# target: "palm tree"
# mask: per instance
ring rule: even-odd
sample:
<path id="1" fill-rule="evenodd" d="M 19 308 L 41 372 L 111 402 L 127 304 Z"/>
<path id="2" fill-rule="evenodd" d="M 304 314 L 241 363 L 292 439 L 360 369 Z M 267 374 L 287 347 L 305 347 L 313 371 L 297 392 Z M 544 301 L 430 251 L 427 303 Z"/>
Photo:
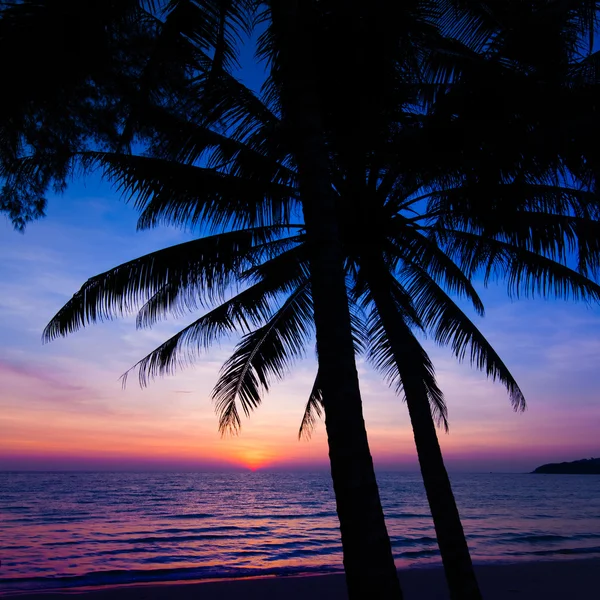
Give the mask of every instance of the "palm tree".
<path id="1" fill-rule="evenodd" d="M 214 395 L 221 417 L 221 427 L 239 427 L 238 400 L 247 413 L 260 401 L 261 391 L 273 376 L 280 377 L 311 335 L 312 315 L 308 260 L 304 242 L 306 237 L 299 226 L 267 227 L 231 232 L 201 239 L 143 257 L 90 280 L 51 323 L 46 334 L 50 337 L 77 328 L 86 322 L 112 316 L 120 310 L 133 308 L 132 299 L 146 300 L 137 318 L 140 325 L 150 325 L 165 312 L 195 307 L 218 296 L 217 287 L 233 283 L 233 265 L 240 269 L 247 288 L 207 313 L 143 359 L 138 366 L 143 384 L 155 375 L 173 371 L 185 358 L 185 346 L 209 345 L 217 336 L 242 328 L 249 332 L 225 366 Z M 389 260 L 385 272 L 373 275 L 360 255 L 355 258 L 363 283 L 357 275 L 356 296 L 360 300 L 360 290 L 368 286 L 374 311 L 371 321 L 360 326 L 355 318 L 355 329 L 359 335 L 361 327 L 371 341 L 371 357 L 384 371 L 393 368 L 412 410 L 426 394 L 412 387 L 424 385 L 416 376 L 429 364 L 406 323 L 426 323 L 436 338 L 451 345 L 459 357 L 467 351 L 479 367 L 505 381 L 516 408 L 522 407 L 523 399 L 509 372 L 473 325 L 438 285 L 447 281 L 451 289 L 463 288 L 477 304 L 477 296 L 446 254 L 422 236 L 421 228 L 446 239 L 446 252 L 458 254 L 462 246 L 462 260 L 467 264 L 479 255 L 489 262 L 490 271 L 499 264 L 510 273 L 519 268 L 523 276 L 522 292 L 534 291 L 539 283 L 554 281 L 559 292 L 571 290 L 596 301 L 600 296 L 598 286 L 562 265 L 514 244 L 468 232 L 437 232 L 438 221 L 427 227 L 416 227 L 413 220 L 399 227 L 398 220 L 383 236 L 389 253 L 406 257 L 412 245 L 411 260 L 390 270 Z M 426 466 L 434 452 L 418 441 L 424 425 L 412 416 L 426 487 L 436 472 Z M 436 528 L 440 537 L 448 519 L 434 512 Z M 598 221 L 588 220 L 590 240 L 598 233 Z M 361 249 L 372 258 L 374 248 L 371 241 Z M 542 290 L 547 295 L 554 290 L 550 285 Z M 320 384 L 315 385 L 315 395 L 320 398 Z M 532 221 L 544 215 L 532 213 Z M 531 193 L 532 204 L 540 201 Z M 582 249 L 588 242 L 581 237 Z M 352 234 L 360 239 L 360 230 Z"/>
<path id="2" fill-rule="evenodd" d="M 409 368 L 411 351 L 415 353 L 415 347 L 406 341 L 401 344 L 402 321 L 394 307 L 394 297 L 385 284 L 385 256 L 376 256 L 362 264 L 371 287 L 371 293 L 378 309 L 388 339 L 397 341 L 392 344 L 395 362 L 402 379 L 419 453 L 419 457 L 430 504 L 436 524 L 436 528 L 452 596 L 456 598 L 480 597 L 473 571 L 467 546 L 447 475 L 444 466 L 428 404 L 425 400 L 427 390 L 420 372 Z M 293 73 L 298 79 L 288 76 L 288 87 L 286 96 L 285 72 L 282 77 L 281 96 L 284 107 L 286 98 L 290 104 L 288 109 L 293 121 L 297 114 L 298 140 L 303 132 L 307 138 L 307 160 L 313 159 L 324 165 L 318 157 L 324 154 L 326 148 L 319 148 L 319 141 L 322 129 L 328 128 L 330 122 L 340 120 L 335 114 L 341 112 L 344 116 L 341 120 L 348 131 L 353 116 L 362 119 L 364 104 L 361 97 L 355 104 L 356 95 L 349 94 L 343 78 L 331 77 L 333 84 L 341 90 L 337 94 L 325 85 L 328 92 L 324 108 L 318 103 L 323 101 L 316 91 L 324 89 L 322 83 L 331 73 L 329 61 L 323 69 L 327 76 L 320 78 L 305 67 L 315 55 L 322 56 L 322 52 L 307 47 L 306 39 L 317 39 L 313 47 L 319 48 L 326 36 L 319 37 L 318 30 L 311 29 L 309 21 L 311 8 L 304 6 L 304 13 L 300 7 L 295 15 L 283 14 L 279 16 L 284 23 L 287 15 L 290 29 L 283 35 L 297 52 L 290 51 L 287 64 L 282 58 L 282 72 L 287 67 L 289 73 Z M 508 60 L 513 62 L 506 69 L 519 95 L 530 86 L 523 86 L 518 75 L 520 70 L 531 66 L 531 59 L 524 51 L 524 34 L 531 32 L 531 22 L 548 24 L 548 14 L 552 23 L 560 25 L 549 33 L 550 41 L 562 43 L 560 58 L 567 57 L 562 66 L 568 66 L 579 36 L 571 36 L 575 25 L 582 25 L 585 30 L 594 31 L 596 7 L 590 9 L 589 2 L 571 4 L 568 8 L 564 6 L 533 6 L 529 3 L 522 3 L 524 9 L 518 17 L 529 16 L 528 20 L 521 20 L 515 29 L 515 20 L 505 8 L 495 9 L 488 6 L 475 7 L 475 11 L 468 11 L 466 16 L 472 18 L 474 12 L 489 17 L 490 12 L 494 13 L 474 36 L 471 30 L 467 39 L 471 45 L 466 50 L 478 50 L 481 55 L 474 62 L 484 63 L 487 74 L 497 75 L 497 69 L 489 68 L 490 64 Z M 367 122 L 367 127 L 361 127 L 362 123 L 352 129 L 351 137 L 340 135 L 340 127 L 334 130 L 343 143 L 335 147 L 337 158 L 346 169 L 344 174 L 352 183 L 347 197 L 351 198 L 353 194 L 366 194 L 371 186 L 377 187 L 378 177 L 375 161 L 371 162 L 367 149 L 373 149 L 363 140 L 375 137 L 368 130 L 378 131 L 377 126 L 380 122 L 376 118 Z M 551 162 L 541 164 L 539 152 L 528 165 L 523 160 L 510 162 L 510 166 L 515 172 L 515 166 L 522 172 L 529 172 L 530 182 L 537 176 L 541 186 L 546 185 L 545 194 L 540 194 L 538 190 L 533 191 L 533 198 L 548 202 L 548 188 L 555 188 L 550 194 L 550 202 L 554 201 L 564 193 L 557 184 L 561 178 L 554 175 L 561 172 L 560 165 L 562 158 L 558 158 L 564 151 L 564 146 L 553 148 L 554 153 L 541 158 Z M 451 81 L 457 83 L 449 93 L 439 92 L 435 86 L 436 100 L 440 98 L 448 102 L 444 95 L 450 97 L 450 108 L 456 112 L 456 102 L 473 95 L 471 91 L 483 89 L 474 85 L 471 71 Z M 511 177 L 499 171 L 506 162 L 506 158 L 495 156 L 496 160 L 487 162 L 491 167 L 491 173 L 484 173 L 480 166 L 475 179 L 479 184 L 487 176 L 488 182 L 514 183 Z M 352 35 L 358 32 L 363 33 L 367 27 L 369 10 L 360 15 L 352 14 L 352 6 L 343 25 Z M 384 109 L 397 109 L 401 104 L 398 97 L 384 92 L 381 97 L 394 99 L 389 103 L 368 103 L 370 110 L 367 114 L 383 114 L 389 120 L 389 113 Z M 371 68 L 384 61 L 367 61 L 365 48 L 359 46 L 357 62 L 352 62 L 352 70 L 367 65 Z M 480 266 L 482 257 L 470 255 L 469 262 L 461 256 L 461 263 L 469 266 L 469 275 Z M 517 406 L 524 406 L 522 396 L 515 383 L 511 390 L 513 403 Z M 501 138 L 490 136 L 483 140 L 486 144 L 493 143 L 499 148 L 510 147 L 510 141 L 502 143 Z M 349 45 L 339 44 L 340 36 L 332 35 L 333 42 L 323 44 L 328 50 L 337 43 L 346 52 Z M 300 109 L 307 106 L 321 106 L 321 115 L 311 115 Z M 454 228 L 457 217 L 447 210 L 445 214 L 447 224 Z M 536 122 L 535 115 L 527 111 L 525 124 L 529 127 Z M 445 124 L 452 123 L 454 113 L 443 110 L 436 115 L 446 114 Z M 561 86 L 567 80 L 569 73 L 563 69 L 559 73 Z M 395 78 L 388 73 L 388 77 L 379 77 L 379 81 L 389 85 Z M 469 148 L 481 150 L 481 134 Z M 381 23 L 382 6 L 377 3 L 372 3 Z M 311 171 L 314 175 L 319 171 L 310 167 L 304 167 L 299 163 L 299 171 Z M 460 195 L 468 198 L 470 208 L 473 198 L 481 198 L 481 194 Z M 388 51 L 380 56 L 397 58 L 397 53 Z M 461 48 L 461 59 L 470 58 L 469 52 Z M 559 242 L 555 256 L 560 257 L 564 251 Z M 300 36 L 293 38 L 294 26 L 301 30 Z M 498 235 L 499 231 L 486 229 L 487 235 Z M 348 105 L 351 118 L 347 118 L 343 107 Z M 352 211 L 357 207 L 351 202 L 344 205 Z M 365 212 L 358 211 L 364 225 Z M 542 247 L 548 250 L 548 240 L 544 241 Z M 466 112 L 466 119 L 472 118 L 472 112 Z M 474 218 L 467 226 L 473 227 L 476 222 Z M 464 41 L 465 35 L 460 35 L 457 41 Z M 433 82 L 438 82 L 435 68 Z M 549 130 L 546 122 L 541 132 Z M 499 80 L 506 85 L 507 76 Z M 338 186 L 339 179 L 329 183 Z M 517 144 L 517 151 L 522 152 L 522 146 Z M 593 240 L 588 240 L 585 245 L 594 244 Z M 517 104 L 516 109 L 522 113 L 522 108 Z M 366 210 L 373 210 L 372 202 Z M 575 282 L 574 286 L 577 290 L 580 284 Z M 310 32 L 307 36 L 301 27 Z M 491 20 L 491 28 L 485 29 Z M 533 58 L 539 59 L 539 51 Z M 526 193 L 532 194 L 532 190 L 528 188 Z M 579 205 L 579 199 L 571 207 Z M 327 178 L 323 173 L 322 182 Z M 556 31 L 560 32 L 556 41 Z M 514 74 L 515 69 L 517 73 L 516 82 Z M 357 143 L 351 138 L 359 138 Z M 460 233 L 452 231 L 456 237 Z M 475 74 L 480 75 L 481 68 Z M 405 161 L 405 154 L 400 158 Z M 530 242 L 524 241 L 525 247 Z M 450 46 L 455 49 L 456 43 Z M 465 133 L 459 128 L 460 134 Z M 356 230 L 354 234 L 361 235 Z M 475 229 L 476 234 L 481 230 Z"/>
<path id="3" fill-rule="evenodd" d="M 323 108 L 322 88 L 323 78 L 315 75 L 314 61 L 312 65 L 313 71 L 308 70 L 305 65 L 310 65 L 310 61 L 305 61 L 307 54 L 306 43 L 303 45 L 290 43 L 291 40 L 301 41 L 305 42 L 310 38 L 320 38 L 315 34 L 314 23 L 314 6 L 306 6 L 311 3 L 299 3 L 299 15 L 291 15 L 289 5 L 286 10 L 274 3 L 272 7 L 273 13 L 274 33 L 274 39 L 279 39 L 279 60 L 277 73 L 281 80 L 279 86 L 281 101 L 281 107 L 293 135 L 291 137 L 294 142 L 292 153 L 298 168 L 297 178 L 300 183 L 300 197 L 302 201 L 305 215 L 308 234 L 307 241 L 307 249 L 308 255 L 313 257 L 310 266 L 310 272 L 312 276 L 311 289 L 313 296 L 320 285 L 315 288 L 315 273 L 319 274 L 321 283 L 336 280 L 334 263 L 337 263 L 337 273 L 338 289 L 337 302 L 342 300 L 342 289 L 345 303 L 345 290 L 343 290 L 343 270 L 340 277 L 340 251 L 343 257 L 343 246 L 336 231 L 338 227 L 335 221 L 335 198 L 332 199 L 332 190 L 337 183 L 332 181 L 329 168 L 324 169 L 331 151 L 331 142 L 324 139 L 323 130 L 330 132 L 334 131 L 335 119 L 331 117 L 335 112 L 335 107 L 340 105 L 338 101 L 331 102 Z M 365 139 L 369 137 L 366 132 L 369 128 L 365 126 L 357 137 L 363 145 L 355 144 L 354 151 L 338 151 L 337 161 L 347 167 L 346 176 L 350 171 L 349 166 L 353 168 L 355 182 L 359 182 L 364 176 L 364 170 L 360 169 L 364 162 L 364 156 L 360 158 L 364 148 Z M 385 309 L 386 303 L 386 297 L 382 292 L 383 285 L 376 285 L 371 292 L 378 297 L 378 311 L 387 315 L 386 321 L 388 330 L 391 326 L 391 331 L 396 332 L 396 338 L 400 329 L 400 320 L 392 328 L 390 317 L 391 311 Z M 329 331 L 328 335 L 345 330 L 346 334 L 350 334 L 350 319 L 348 314 L 343 315 L 343 310 L 336 329 L 326 318 L 321 321 L 321 331 Z M 412 389 L 411 397 L 417 398 L 417 392 L 422 399 L 424 397 L 423 384 L 418 382 L 416 377 L 413 382 L 410 376 L 411 372 L 405 368 L 403 382 L 405 390 L 408 394 L 408 387 Z M 344 532 L 344 527 L 342 526 L 343 534 L 345 538 L 345 549 L 349 547 L 348 554 L 347 569 L 358 572 L 358 559 L 351 563 L 351 549 L 357 547 L 353 540 L 353 533 L 350 527 L 346 536 Z M 187 191 L 187 198 L 177 206 L 177 218 L 184 218 L 181 216 L 193 214 L 194 208 L 185 209 L 185 201 L 189 204 L 189 200 L 194 194 L 190 187 Z M 326 341 L 324 350 L 319 349 L 320 360 L 323 353 L 326 361 L 330 359 L 329 366 L 335 366 L 336 357 L 331 354 L 332 347 Z M 324 302 L 321 315 L 332 315 L 334 302 L 327 302 L 332 297 L 321 293 L 321 297 Z M 396 363 L 402 358 L 405 365 L 408 358 L 406 348 L 411 346 L 405 338 L 404 351 L 397 348 L 394 352 Z M 457 198 L 466 198 L 468 202 L 473 202 L 469 199 L 478 196 L 471 194 L 454 194 L 449 195 L 451 203 L 446 203 L 446 207 L 456 205 Z M 382 274 L 381 269 L 370 261 L 366 267 L 363 264 L 362 271 Z M 337 148 L 342 149 L 343 143 L 347 142 L 348 138 L 340 136 L 338 127 L 337 139 L 333 140 L 338 144 Z M 473 270 L 481 265 L 481 256 L 477 266 L 472 265 L 476 260 L 471 256 L 469 264 L 465 258 L 463 263 Z M 422 423 L 428 420 L 431 424 L 431 429 L 435 438 L 435 433 L 431 419 L 431 415 L 427 416 L 421 409 Z M 319 271 L 319 266 L 324 269 L 327 265 L 322 259 L 324 255 L 330 258 L 329 265 L 330 271 Z M 417 418 L 418 413 L 416 404 L 410 414 L 413 421 Z M 318 216 L 311 225 L 311 210 L 315 211 Z M 312 299 L 315 303 L 315 317 L 319 323 L 316 297 Z M 451 234 L 456 238 L 461 233 L 463 239 L 467 237 L 465 232 L 455 232 Z M 235 213 L 236 207 L 228 206 L 231 210 L 227 213 L 232 217 Z M 355 379 L 355 368 L 353 374 L 348 371 L 351 384 Z M 356 584 L 349 582 L 354 590 L 360 588 L 360 582 Z M 340 488 L 338 496 L 347 497 L 345 491 Z M 294 54 L 294 49 L 302 48 L 302 55 Z M 303 106 L 309 106 L 315 108 L 312 112 L 304 110 Z M 449 224 L 448 218 L 456 218 L 450 215 L 447 209 L 446 214 L 447 224 Z M 195 217 L 203 216 L 202 211 L 195 211 Z M 457 535 L 453 535 L 447 538 L 453 544 L 452 539 L 457 539 Z M 398 98 L 394 98 L 392 103 L 388 98 L 391 107 L 396 103 Z M 320 373 L 320 381 L 327 381 L 326 377 Z M 300 74 L 297 80 L 302 84 L 299 88 L 296 82 L 296 76 Z M 327 383 L 319 383 L 323 389 L 327 388 Z M 427 408 L 427 414 L 429 410 L 423 401 L 419 406 Z M 373 275 L 371 280 L 377 283 L 377 276 Z M 351 336 L 346 335 L 346 342 L 351 341 Z M 324 391 L 323 398 L 329 398 L 328 393 Z M 367 471 L 372 474 L 372 467 L 367 466 Z M 358 58 L 364 61 L 365 52 Z M 503 254 L 496 248 L 497 257 Z M 350 365 L 350 361 L 344 360 L 346 367 Z M 461 569 L 455 569 L 451 571 L 457 574 Z M 371 176 L 370 181 L 376 181 L 376 177 Z M 344 447 L 343 442 L 339 447 L 342 452 Z M 446 99 L 446 106 L 453 104 Z M 333 337 L 326 337 L 330 344 Z M 340 511 L 344 512 L 345 508 L 340 505 Z M 229 193 L 235 193 L 234 189 L 230 188 Z M 360 427 L 356 419 L 352 422 Z M 360 414 L 354 410 L 354 417 Z M 200 179 L 196 180 L 196 185 L 200 184 Z M 467 208 L 471 208 L 472 204 L 466 204 Z M 442 226 L 442 233 L 447 234 Z M 387 307 L 391 306 L 388 298 Z M 284 190 L 279 189 L 280 196 Z M 440 200 L 443 196 L 438 196 L 438 203 Z M 244 208 L 238 204 L 237 209 Z M 428 468 L 430 473 L 435 469 Z M 461 522 L 456 518 L 459 527 Z M 330 94 L 331 99 L 337 97 Z M 459 91 L 461 86 L 455 86 Z M 204 176 L 203 181 L 209 179 Z M 326 401 L 326 415 L 327 413 L 327 399 Z M 340 433 L 334 431 L 335 436 Z M 422 438 L 432 440 L 431 436 L 427 438 Z M 383 111 L 384 116 L 389 114 Z M 311 203 L 315 205 L 310 209 Z M 319 337 L 317 333 L 317 339 L 319 344 Z M 172 210 L 171 217 L 175 214 Z M 338 259 L 334 260 L 337 253 Z M 286 43 L 288 50 L 286 55 Z M 147 213 L 148 218 L 153 219 Z M 478 229 L 475 233 L 481 233 Z M 456 239 L 450 240 L 456 243 Z M 350 348 L 349 343 L 345 347 Z M 463 547 L 466 551 L 466 543 Z M 394 338 L 393 334 L 388 337 Z M 350 357 L 348 352 L 346 358 Z M 310 56 L 310 49 L 307 55 Z M 359 395 L 354 397 L 359 399 Z M 431 454 L 435 454 L 432 449 Z M 468 559 L 468 550 L 466 555 Z M 477 597 L 473 595 L 468 597 Z M 330 383 L 334 380 L 330 379 Z"/>
<path id="4" fill-rule="evenodd" d="M 274 56 L 273 78 L 279 89 L 283 120 L 290 129 L 291 150 L 298 170 L 298 185 L 307 234 L 307 246 L 321 388 L 323 395 L 330 463 L 344 552 L 344 564 L 350 598 L 393 598 L 401 595 L 368 444 L 354 353 L 350 315 L 346 292 L 343 251 L 336 214 L 336 205 L 330 173 L 330 152 L 324 132 L 325 124 L 316 66 L 320 57 L 317 46 L 314 42 L 318 29 L 320 7 L 313 2 L 304 0 L 274 0 L 271 4 L 271 35 L 278 52 Z"/>
<path id="5" fill-rule="evenodd" d="M 324 150 L 324 141 L 313 136 L 320 135 L 317 105 L 308 119 L 312 128 L 308 137 L 297 105 L 284 101 L 282 106 L 294 134 L 292 153 L 300 166 L 299 185 L 303 192 L 303 208 L 306 215 L 311 259 L 311 273 L 323 384 L 326 394 L 327 426 L 333 477 L 342 535 L 349 590 L 352 597 L 397 597 L 401 595 L 382 512 L 364 425 L 344 283 L 343 258 L 337 238 L 333 199 L 328 178 L 328 157 Z M 199 4 L 174 0 L 171 4 L 172 14 L 184 12 L 193 22 L 179 20 L 178 31 L 197 42 L 198 52 L 207 60 L 206 46 L 214 50 L 210 72 L 199 66 L 203 86 L 213 94 L 221 80 L 232 81 L 225 74 L 225 57 L 231 41 L 226 35 L 231 31 L 229 19 L 243 14 L 246 2 L 219 2 Z M 36 161 L 19 161 L 14 171 L 5 170 L 2 174 L 12 176 L 15 182 L 35 180 L 36 175 L 43 175 L 37 188 L 44 188 L 52 178 L 61 179 L 68 163 L 64 156 L 73 156 L 73 147 L 61 148 L 61 170 L 47 166 L 45 170 L 34 167 Z M 295 78 L 289 68 L 289 61 L 297 60 L 290 53 L 288 9 L 281 3 L 272 4 L 274 30 L 279 39 L 287 97 L 291 97 L 288 88 Z M 206 35 L 206 12 L 217 17 L 216 38 Z M 316 91 L 308 86 L 301 91 L 309 96 Z M 125 130 L 124 142 L 131 140 L 131 131 Z M 208 181 L 211 175 L 205 171 L 203 180 Z M 10 189 L 21 192 L 13 182 Z M 14 212 L 24 212 L 18 204 Z M 244 218 L 235 213 L 232 218 Z M 293 32 L 305 36 L 307 32 Z"/>
<path id="6" fill-rule="evenodd" d="M 449 222 L 440 211 L 443 201 L 481 197 L 494 191 L 471 184 L 419 193 L 432 182 L 421 182 L 417 189 L 406 187 L 400 174 L 390 195 L 382 160 L 382 184 L 375 186 L 373 196 L 345 211 L 352 199 L 351 184 L 338 172 L 338 219 L 343 233 L 344 251 L 355 266 L 349 272 L 360 274 L 353 294 L 358 305 L 368 288 L 368 301 L 375 307 L 375 320 L 363 327 L 372 341 L 371 355 L 376 364 L 388 372 L 392 368 L 407 398 L 426 487 L 448 576 L 454 594 L 464 598 L 473 580 L 459 561 L 470 560 L 435 434 L 428 399 L 445 415 L 441 397 L 433 381 L 430 361 L 410 331 L 410 324 L 428 328 L 440 342 L 451 343 L 458 358 L 468 350 L 474 363 L 507 384 L 515 409 L 525 406 L 522 394 L 507 369 L 483 337 L 440 286 L 440 282 L 468 297 L 480 312 L 482 305 L 470 282 L 451 257 L 472 271 L 474 260 L 489 259 L 488 272 L 502 262 L 503 268 L 531 274 L 531 283 L 556 280 L 558 290 L 580 290 L 585 297 L 597 299 L 598 287 L 576 274 L 525 250 L 528 244 L 541 244 L 532 232 L 527 240 L 488 239 L 467 221 L 463 231 L 444 229 L 440 224 Z M 261 385 L 268 386 L 269 375 L 283 376 L 288 360 L 296 356 L 308 336 L 312 315 L 306 234 L 289 225 L 230 232 L 139 259 L 90 281 L 50 325 L 49 337 L 67 332 L 87 321 L 112 315 L 114 310 L 143 290 L 148 300 L 139 315 L 139 325 L 151 325 L 163 311 L 183 306 L 197 307 L 197 294 L 209 301 L 216 287 L 233 283 L 236 271 L 250 287 L 204 316 L 146 357 L 139 365 L 142 383 L 160 372 L 169 372 L 177 365 L 182 347 L 189 343 L 209 344 L 216 336 L 240 327 L 250 331 L 226 365 L 214 393 L 221 416 L 221 427 L 239 427 L 240 419 L 235 402 L 239 398 L 246 413 L 260 401 Z M 165 121 L 167 136 L 158 142 L 163 153 L 176 152 L 171 158 L 196 156 L 214 140 L 201 128 Z M 141 163 L 107 156 L 102 159 L 125 189 L 157 190 L 158 181 L 166 176 L 153 163 L 143 170 Z M 560 195 L 575 203 L 591 195 L 570 187 L 498 183 L 498 191 L 523 194 L 534 210 L 544 198 L 549 202 Z M 189 201 L 178 197 L 193 187 L 181 181 L 182 169 L 172 164 L 178 175 L 167 179 L 181 186 L 166 188 L 145 204 L 142 221 L 150 224 L 171 207 L 186 206 Z M 249 146 L 230 162 L 228 169 L 240 173 L 259 162 Z M 293 172 L 283 164 L 270 166 L 268 173 L 293 182 Z M 322 395 L 319 381 L 309 403 L 304 422 L 311 422 L 311 414 Z M 432 208 L 416 218 L 410 209 L 428 197 Z M 578 238 L 583 248 L 593 242 L 597 228 Z M 543 218 L 539 210 L 529 211 L 531 220 Z M 283 294 L 284 298 L 277 311 L 273 302 Z M 506 223 L 513 228 L 512 236 L 519 233 L 513 220 Z M 181 137 L 172 137 L 174 129 L 183 132 Z"/>

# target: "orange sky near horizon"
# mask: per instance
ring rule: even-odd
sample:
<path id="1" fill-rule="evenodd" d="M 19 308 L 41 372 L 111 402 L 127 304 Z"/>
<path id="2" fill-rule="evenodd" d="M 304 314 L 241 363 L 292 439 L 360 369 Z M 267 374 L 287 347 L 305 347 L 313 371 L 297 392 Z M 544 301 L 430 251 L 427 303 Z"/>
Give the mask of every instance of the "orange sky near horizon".
<path id="1" fill-rule="evenodd" d="M 124 391 L 116 377 L 81 367 L 78 378 L 66 384 L 60 371 L 50 375 L 34 368 L 22 370 L 0 363 L 0 377 L 4 383 L 0 452 L 0 467 L 25 466 L 47 469 L 49 464 L 58 469 L 124 469 L 195 470 L 327 468 L 327 448 L 324 424 L 320 422 L 310 441 L 298 440 L 297 434 L 306 395 L 310 389 L 311 363 L 307 360 L 283 383 L 277 385 L 251 417 L 245 420 L 240 434 L 221 436 L 209 397 L 212 382 L 216 380 L 218 367 L 213 361 L 185 371 L 177 376 L 158 380 L 147 389 L 139 389 L 133 380 Z M 572 415 L 570 424 L 564 415 L 540 409 L 539 402 L 530 398 L 530 409 L 523 414 L 512 413 L 502 388 L 463 368 L 468 395 L 460 404 L 449 397 L 451 434 L 438 433 L 449 468 L 461 470 L 521 470 L 553 456 L 568 459 L 586 456 L 587 445 L 597 431 L 597 421 Z M 361 366 L 366 420 L 376 466 L 384 470 L 417 470 L 417 463 L 406 408 L 374 373 Z M 470 412 L 464 412 L 464 404 L 473 403 L 472 396 L 480 396 L 479 406 Z M 12 390 L 10 410 L 6 410 L 6 389 Z"/>

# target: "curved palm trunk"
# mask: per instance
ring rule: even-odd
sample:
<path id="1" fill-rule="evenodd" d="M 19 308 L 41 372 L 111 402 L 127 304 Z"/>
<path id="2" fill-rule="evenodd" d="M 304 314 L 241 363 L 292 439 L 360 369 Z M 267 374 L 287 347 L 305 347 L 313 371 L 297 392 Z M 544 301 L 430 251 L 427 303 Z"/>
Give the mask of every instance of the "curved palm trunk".
<path id="1" fill-rule="evenodd" d="M 354 352 L 345 280 L 343 256 L 337 225 L 335 202 L 330 180 L 328 156 L 322 133 L 318 98 L 312 78 L 308 46 L 310 41 L 309 20 L 304 0 L 274 0 L 272 4 L 273 25 L 279 39 L 283 110 L 291 131 L 293 150 L 297 165 L 308 241 L 319 366 L 324 403 L 332 477 L 340 525 L 349 598 L 353 600 L 401 599 L 402 595 L 393 559 L 366 434 Z"/>
<path id="2" fill-rule="evenodd" d="M 369 286 L 378 312 L 393 353 L 404 390 L 414 436 L 421 472 L 433 520 L 450 594 L 452 600 L 481 600 L 481 596 L 459 514 L 441 451 L 425 385 L 419 375 L 409 368 L 412 349 L 398 336 L 403 328 L 407 327 L 398 311 L 393 298 L 385 283 L 390 276 L 383 264 L 371 263 L 368 268 Z"/>

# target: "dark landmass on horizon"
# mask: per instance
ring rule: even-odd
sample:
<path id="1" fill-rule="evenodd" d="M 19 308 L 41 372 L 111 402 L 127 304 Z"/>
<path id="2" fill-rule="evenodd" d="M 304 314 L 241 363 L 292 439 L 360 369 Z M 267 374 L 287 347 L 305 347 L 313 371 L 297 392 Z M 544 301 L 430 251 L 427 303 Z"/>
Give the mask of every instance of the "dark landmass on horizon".
<path id="1" fill-rule="evenodd" d="M 600 475 L 600 458 L 591 458 L 589 459 L 583 459 L 570 462 L 554 463 L 546 464 L 536 468 L 532 473 L 535 474 L 589 474 Z"/>

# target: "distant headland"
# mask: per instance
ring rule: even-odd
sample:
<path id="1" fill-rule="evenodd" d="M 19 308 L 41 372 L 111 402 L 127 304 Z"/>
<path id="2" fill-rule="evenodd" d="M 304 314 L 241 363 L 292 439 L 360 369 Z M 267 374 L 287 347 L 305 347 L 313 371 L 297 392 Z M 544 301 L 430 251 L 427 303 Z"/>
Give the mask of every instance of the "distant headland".
<path id="1" fill-rule="evenodd" d="M 543 465 L 535 469 L 532 473 L 537 474 L 600 474 L 600 458 L 592 458 L 588 459 L 582 459 L 571 462 L 551 463 Z"/>

